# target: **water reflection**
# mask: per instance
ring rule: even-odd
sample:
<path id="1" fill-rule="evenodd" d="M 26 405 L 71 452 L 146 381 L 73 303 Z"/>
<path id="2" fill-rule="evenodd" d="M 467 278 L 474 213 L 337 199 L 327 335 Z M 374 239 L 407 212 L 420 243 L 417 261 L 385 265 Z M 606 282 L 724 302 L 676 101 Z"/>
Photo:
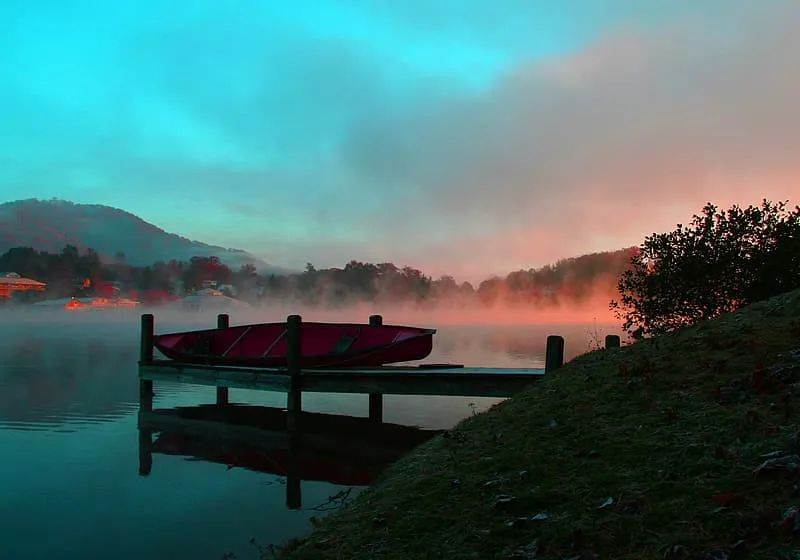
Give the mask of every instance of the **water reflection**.
<path id="1" fill-rule="evenodd" d="M 286 477 L 286 503 L 289 508 L 301 508 L 300 480 L 320 481 L 342 486 L 365 486 L 371 484 L 382 470 L 415 447 L 437 434 L 441 430 L 430 430 L 379 422 L 365 418 L 306 412 L 300 414 L 294 430 L 287 429 L 288 412 L 272 407 L 228 404 L 224 405 L 204 405 L 139 412 L 139 473 L 147 477 L 153 471 L 153 454 L 175 455 L 263 473 Z"/>
<path id="2" fill-rule="evenodd" d="M 196 406 L 214 400 L 214 388 L 158 382 L 154 402 L 156 417 L 139 432 L 137 359 L 139 334 L 136 315 L 114 321 L 93 317 L 45 317 L 0 321 L 0 445 L 5 461 L 0 462 L 0 557 L 21 560 L 32 558 L 64 559 L 81 558 L 221 558 L 225 553 L 256 560 L 261 556 L 249 543 L 252 537 L 263 543 L 278 543 L 309 532 L 316 506 L 353 489 L 354 496 L 388 464 L 435 432 L 397 426 L 371 424 L 367 418 L 343 418 L 335 415 L 367 416 L 368 395 L 310 393 L 303 396 L 305 422 L 296 446 L 284 431 L 286 394 L 263 391 L 231 390 L 231 401 L 241 403 L 221 411 L 212 406 Z M 510 327 L 463 326 L 440 327 L 430 361 L 511 367 L 541 367 L 546 335 L 558 332 L 566 337 L 568 356 L 585 350 L 589 325 Z M 500 399 L 386 395 L 383 419 L 398 424 L 448 429 L 473 412 L 485 410 Z M 302 484 L 302 509 L 286 509 L 287 491 L 295 491 Z M 156 323 L 160 333 L 199 325 Z M 47 539 L 42 539 L 42 526 L 48 526 Z M 139 467 L 150 476 L 136 476 Z M 201 425 L 195 432 L 187 424 Z"/>

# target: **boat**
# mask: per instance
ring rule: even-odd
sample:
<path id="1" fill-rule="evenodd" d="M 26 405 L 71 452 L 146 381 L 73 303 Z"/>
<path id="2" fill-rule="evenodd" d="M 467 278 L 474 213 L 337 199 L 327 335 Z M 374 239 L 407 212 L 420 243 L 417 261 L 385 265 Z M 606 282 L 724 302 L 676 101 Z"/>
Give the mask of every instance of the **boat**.
<path id="1" fill-rule="evenodd" d="M 301 328 L 300 367 L 368 367 L 423 359 L 431 353 L 434 329 L 403 326 L 358 324 L 350 323 L 322 323 L 304 322 Z M 286 367 L 287 333 L 286 322 L 256 324 L 158 335 L 154 337 L 154 345 L 165 356 L 176 361 L 192 363 L 264 367 Z"/>

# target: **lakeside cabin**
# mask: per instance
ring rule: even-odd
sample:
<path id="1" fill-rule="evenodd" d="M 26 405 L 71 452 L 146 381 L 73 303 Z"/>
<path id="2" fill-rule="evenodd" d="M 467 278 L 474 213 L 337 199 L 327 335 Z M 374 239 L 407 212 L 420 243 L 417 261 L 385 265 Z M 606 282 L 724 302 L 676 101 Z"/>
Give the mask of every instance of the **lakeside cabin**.
<path id="1" fill-rule="evenodd" d="M 0 300 L 12 298 L 15 292 L 27 292 L 31 291 L 40 292 L 44 292 L 46 288 L 46 283 L 32 279 L 23 277 L 13 271 L 8 273 L 0 274 Z"/>

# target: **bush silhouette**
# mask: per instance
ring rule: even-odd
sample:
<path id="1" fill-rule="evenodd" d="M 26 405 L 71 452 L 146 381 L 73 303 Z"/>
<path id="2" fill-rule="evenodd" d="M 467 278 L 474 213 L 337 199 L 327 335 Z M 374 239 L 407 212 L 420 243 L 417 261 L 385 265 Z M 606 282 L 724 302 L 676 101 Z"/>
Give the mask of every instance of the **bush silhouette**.
<path id="1" fill-rule="evenodd" d="M 798 287 L 800 283 L 800 208 L 789 209 L 786 202 L 775 203 L 765 200 L 759 206 L 733 207 L 722 211 L 709 202 L 687 227 L 679 224 L 673 232 L 649 235 L 632 257 L 629 268 L 621 276 L 618 283 L 620 298 L 610 304 L 624 322 L 623 327 L 636 338 L 647 335 L 668 332 Z"/>

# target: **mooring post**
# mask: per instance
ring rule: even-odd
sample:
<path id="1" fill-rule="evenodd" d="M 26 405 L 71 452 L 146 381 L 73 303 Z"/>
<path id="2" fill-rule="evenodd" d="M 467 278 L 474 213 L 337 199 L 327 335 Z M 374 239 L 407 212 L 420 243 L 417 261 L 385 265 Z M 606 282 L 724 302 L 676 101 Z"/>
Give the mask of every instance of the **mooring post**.
<path id="1" fill-rule="evenodd" d="M 560 368 L 564 362 L 564 338 L 557 335 L 551 335 L 547 337 L 545 364 L 545 373 L 548 373 Z"/>
<path id="2" fill-rule="evenodd" d="M 152 363 L 154 355 L 154 316 L 151 314 L 142 314 L 141 319 L 140 356 L 140 366 Z M 153 384 L 152 380 L 140 378 L 140 410 L 152 411 Z"/>
<path id="3" fill-rule="evenodd" d="M 619 335 L 614 335 L 610 334 L 605 337 L 605 349 L 619 348 L 621 345 L 621 340 Z"/>
<path id="4" fill-rule="evenodd" d="M 153 361 L 154 351 L 154 318 L 153 314 L 143 314 L 141 317 L 141 331 L 140 354 L 140 363 L 148 363 Z"/>
<path id="5" fill-rule="evenodd" d="M 229 389 L 226 387 L 216 387 L 216 404 L 221 406 L 229 404 Z M 218 314 L 217 319 L 217 329 L 227 329 L 230 323 L 228 314 Z"/>
<path id="6" fill-rule="evenodd" d="M 301 341 L 302 319 L 300 315 L 289 315 L 286 324 L 287 350 L 286 357 L 287 367 L 290 383 L 287 399 L 287 428 L 291 431 L 295 430 L 298 426 L 299 415 L 302 410 L 301 347 Z"/>
<path id="7" fill-rule="evenodd" d="M 383 395 L 380 393 L 369 393 L 369 419 L 378 422 L 382 422 L 383 416 Z M 371 315 L 369 318 L 369 325 L 375 327 L 383 325 L 383 319 L 381 315 Z"/>

